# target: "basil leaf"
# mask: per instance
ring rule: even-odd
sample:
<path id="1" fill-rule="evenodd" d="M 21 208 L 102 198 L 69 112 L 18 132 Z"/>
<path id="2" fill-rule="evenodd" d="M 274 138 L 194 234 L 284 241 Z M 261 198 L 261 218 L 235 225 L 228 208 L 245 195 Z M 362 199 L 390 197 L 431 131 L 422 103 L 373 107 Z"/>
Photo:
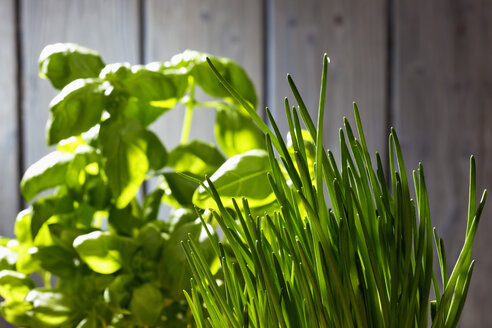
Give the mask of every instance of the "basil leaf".
<path id="1" fill-rule="evenodd" d="M 3 318 L 10 323 L 20 327 L 35 327 L 32 319 L 27 313 L 32 309 L 32 305 L 30 303 L 23 301 L 17 301 L 7 302 L 3 301 L 5 302 L 0 303 L 0 313 Z"/>
<path id="2" fill-rule="evenodd" d="M 39 289 L 35 289 L 28 293 L 25 299 L 28 302 L 32 304 L 32 317 L 44 325 L 59 327 L 71 319 L 74 309 L 73 300 L 68 296 L 63 293 Z"/>
<path id="3" fill-rule="evenodd" d="M 188 172 L 201 177 L 203 179 L 205 175 L 210 175 L 214 172 L 224 163 L 225 159 L 224 157 L 214 145 L 210 143 L 198 140 L 193 140 L 186 144 L 182 144 L 173 149 L 169 154 L 167 166 L 174 168 L 178 172 Z"/>
<path id="4" fill-rule="evenodd" d="M 146 66 L 132 66 L 125 64 L 112 64 L 105 67 L 101 73 L 100 77 L 110 82 L 117 88 L 124 91 L 129 97 L 128 101 L 124 110 L 126 115 L 138 120 L 142 125 L 147 126 L 157 119 L 162 114 L 175 106 L 185 93 L 187 85 L 187 76 L 163 71 L 159 65 L 150 64 Z"/>
<path id="5" fill-rule="evenodd" d="M 130 292 L 131 288 L 134 278 L 134 276 L 130 274 L 122 274 L 117 276 L 105 290 L 104 293 L 104 299 L 107 304 L 113 309 L 117 312 L 124 312 L 122 307 L 126 306 L 122 304 L 128 304 L 131 296 Z"/>
<path id="6" fill-rule="evenodd" d="M 39 247 L 30 252 L 33 258 L 39 261 L 41 267 L 51 273 L 59 277 L 65 277 L 69 278 L 75 274 L 76 270 L 75 262 L 76 254 L 69 250 L 60 246 L 52 245 L 53 246 Z"/>
<path id="7" fill-rule="evenodd" d="M 162 294 L 156 286 L 150 283 L 146 283 L 134 289 L 130 303 L 130 309 L 133 315 L 139 324 L 148 326 L 154 324 L 159 318 L 164 305 L 164 298 Z"/>
<path id="8" fill-rule="evenodd" d="M 192 202 L 193 193 L 198 186 L 198 184 L 185 178 L 173 171 L 167 170 L 162 174 L 165 181 L 161 182 L 161 187 L 165 192 L 163 196 L 163 201 L 174 207 L 191 206 Z M 187 172 L 187 174 L 192 175 L 191 173 Z"/>
<path id="9" fill-rule="evenodd" d="M 33 203 L 32 207 L 31 230 L 31 235 L 33 239 L 36 237 L 42 225 L 52 216 L 56 214 L 64 214 L 72 212 L 74 209 L 73 204 L 73 200 L 67 195 L 50 195 L 39 199 Z"/>
<path id="10" fill-rule="evenodd" d="M 61 89 L 68 84 L 76 79 L 83 78 L 97 77 L 104 66 L 104 64 L 98 53 L 90 49 L 70 43 L 58 43 L 46 46 L 42 51 L 39 58 L 39 73 L 40 77 L 48 79 L 56 89 Z"/>
<path id="11" fill-rule="evenodd" d="M 42 158 L 27 169 L 21 181 L 20 186 L 21 192 L 26 201 L 30 201 L 40 192 L 57 186 L 65 182 L 66 173 L 69 165 L 74 156 L 73 154 L 55 151 Z"/>
<path id="12" fill-rule="evenodd" d="M 266 174 L 271 170 L 267 152 L 260 150 L 252 150 L 243 154 L 234 156 L 227 160 L 210 178 L 218 192 L 225 207 L 233 207 L 232 198 L 236 198 L 247 197 L 250 207 L 258 207 L 271 203 L 275 198 L 268 181 Z M 208 194 L 201 185 L 195 192 L 193 196 L 193 203 L 200 208 L 218 208 L 212 196 Z"/>
<path id="13" fill-rule="evenodd" d="M 143 137 L 146 142 L 146 155 L 148 159 L 149 163 L 149 168 L 153 170 L 158 170 L 162 168 L 166 163 L 168 158 L 168 154 L 166 149 L 157 136 L 152 132 L 148 130 L 143 130 Z"/>
<path id="14" fill-rule="evenodd" d="M 73 243 L 73 246 L 83 261 L 95 272 L 103 274 L 111 274 L 122 268 L 133 252 L 136 247 L 133 240 L 119 236 L 109 232 L 95 231 L 88 234 L 82 235 L 76 238 Z"/>
<path id="15" fill-rule="evenodd" d="M 215 57 L 205 53 L 189 50 L 180 54 L 173 56 L 170 62 L 165 64 L 169 67 L 179 68 L 184 69 L 192 75 L 199 86 L 208 94 L 214 97 L 231 99 L 231 101 L 235 101 L 230 96 L 229 92 L 222 86 L 210 68 L 206 60 L 207 57 L 211 58 L 216 68 L 221 74 L 243 98 L 250 102 L 254 108 L 257 104 L 257 98 L 254 86 L 251 80 L 242 67 L 230 59 L 219 57 Z"/>
<path id="16" fill-rule="evenodd" d="M 251 118 L 242 114 L 238 109 L 232 108 L 224 107 L 217 108 L 214 132 L 217 143 L 225 154 L 230 157 L 254 149 L 265 149 L 265 138 L 263 133 L 258 128 Z"/>
<path id="17" fill-rule="evenodd" d="M 124 208 L 120 209 L 113 207 L 109 210 L 109 214 L 108 221 L 112 228 L 121 235 L 132 236 L 135 230 L 144 224 L 144 222 L 136 217 L 138 213 L 133 214 L 135 209 L 133 207 L 136 202 L 134 201 Z"/>
<path id="18" fill-rule="evenodd" d="M 0 296 L 9 302 L 14 301 L 23 301 L 25 297 L 29 292 L 29 291 L 35 287 L 34 283 L 31 278 L 27 275 L 15 271 L 7 270 L 2 270 L 0 273 Z"/>
<path id="19" fill-rule="evenodd" d="M 101 126 L 99 137 L 99 141 L 102 147 L 103 156 L 106 157 L 105 170 L 108 179 L 109 185 L 116 199 L 116 208 L 124 208 L 134 198 L 144 180 L 149 167 L 149 162 L 147 156 L 147 142 L 142 136 L 143 132 L 143 128 L 137 121 L 131 120 L 126 121 L 120 120 L 107 120 Z"/>
<path id="20" fill-rule="evenodd" d="M 14 270 L 18 256 L 16 252 L 15 252 L 11 249 L 5 246 L 0 246 L 0 272 L 3 270 Z"/>
<path id="21" fill-rule="evenodd" d="M 194 222 L 198 217 L 196 211 L 188 208 L 180 207 L 182 208 L 177 208 L 172 210 L 169 215 L 168 219 L 171 227 L 171 231 L 173 231 L 177 229 L 181 226 L 185 224 L 190 222 Z"/>
<path id="22" fill-rule="evenodd" d="M 157 219 L 162 197 L 164 194 L 164 190 L 160 188 L 156 188 L 155 190 L 145 196 L 143 201 L 142 208 L 142 214 L 144 221 L 153 221 Z"/>
<path id="23" fill-rule="evenodd" d="M 66 138 L 78 135 L 90 129 L 100 121 L 104 106 L 104 93 L 105 89 L 99 79 L 78 79 L 69 84 L 54 98 L 50 104 L 50 114 L 48 119 L 46 136 L 48 145 L 52 145 Z"/>
<path id="24" fill-rule="evenodd" d="M 185 223 L 173 230 L 169 239 L 166 243 L 163 249 L 163 254 L 159 263 L 159 273 L 161 281 L 173 299 L 184 299 L 183 290 L 189 290 L 190 286 L 190 271 L 185 254 L 181 245 L 181 241 L 191 238 L 200 244 L 200 248 L 205 256 L 207 260 L 211 259 L 212 251 L 211 245 L 208 239 L 202 237 L 207 235 L 205 229 L 198 220 L 191 222 Z M 213 227 L 207 227 L 212 231 Z"/>

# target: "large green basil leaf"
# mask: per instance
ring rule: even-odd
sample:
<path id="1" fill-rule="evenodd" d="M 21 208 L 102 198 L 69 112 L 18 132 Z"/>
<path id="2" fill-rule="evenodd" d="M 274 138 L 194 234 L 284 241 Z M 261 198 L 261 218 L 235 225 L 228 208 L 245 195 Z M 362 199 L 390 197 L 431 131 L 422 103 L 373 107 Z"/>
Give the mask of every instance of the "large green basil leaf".
<path id="1" fill-rule="evenodd" d="M 77 269 L 75 263 L 76 255 L 74 252 L 60 246 L 52 245 L 53 246 L 37 247 L 30 251 L 33 258 L 39 261 L 41 267 L 45 270 L 59 277 L 72 277 Z"/>
<path id="2" fill-rule="evenodd" d="M 221 74 L 232 86 L 240 94 L 256 108 L 257 102 L 257 98 L 254 86 L 249 77 L 241 66 L 229 59 L 220 57 L 215 57 L 205 53 L 189 50 L 180 54 L 173 56 L 171 60 L 167 65 L 171 67 L 186 69 L 192 75 L 199 86 L 208 94 L 214 97 L 225 98 L 230 98 L 230 94 L 220 83 L 210 68 L 206 60 L 207 56 L 213 61 L 214 65 Z"/>
<path id="3" fill-rule="evenodd" d="M 78 237 L 73 241 L 73 246 L 83 261 L 95 272 L 103 274 L 111 274 L 122 268 L 136 248 L 135 243 L 131 239 L 122 237 L 109 232 L 96 231 Z"/>
<path id="4" fill-rule="evenodd" d="M 114 312 L 118 313 L 118 312 L 122 313 L 129 314 L 129 311 L 122 309 L 129 303 L 131 296 L 131 287 L 134 282 L 134 276 L 131 274 L 121 274 L 116 277 L 104 291 L 104 298 L 105 302 L 109 305 Z"/>
<path id="5" fill-rule="evenodd" d="M 162 201 L 174 207 L 191 206 L 193 194 L 198 186 L 198 184 L 185 178 L 179 174 L 171 170 L 165 170 L 162 174 L 164 180 L 160 182 L 160 186 L 164 191 Z M 199 176 L 195 176 L 188 172 L 187 174 L 196 178 L 199 178 Z"/>
<path id="6" fill-rule="evenodd" d="M 264 135 L 255 124 L 250 117 L 246 116 L 236 109 L 223 106 L 225 107 L 217 108 L 215 125 L 214 129 L 215 139 L 224 153 L 230 157 L 254 149 L 265 149 L 265 139 Z"/>
<path id="7" fill-rule="evenodd" d="M 61 194 L 63 195 L 50 195 L 37 200 L 33 203 L 32 208 L 31 231 L 32 238 L 35 238 L 39 230 L 44 223 L 52 216 L 58 214 L 65 214 L 74 211 L 73 201 L 70 196 Z"/>
<path id="8" fill-rule="evenodd" d="M 164 305 L 164 298 L 162 294 L 156 286 L 150 283 L 146 283 L 134 289 L 130 303 L 130 310 L 138 323 L 145 326 L 152 326 L 159 318 Z"/>
<path id="9" fill-rule="evenodd" d="M 9 302 L 16 301 L 23 301 L 25 297 L 35 286 L 33 281 L 28 275 L 14 271 L 8 270 L 2 270 L 0 273 L 0 296 Z"/>
<path id="10" fill-rule="evenodd" d="M 170 227 L 170 231 L 172 232 L 177 229 L 181 226 L 185 224 L 190 222 L 194 222 L 198 217 L 198 216 L 195 210 L 189 208 L 181 207 L 180 208 L 172 209 L 169 215 L 168 222 L 169 220 Z"/>
<path id="11" fill-rule="evenodd" d="M 15 325 L 19 327 L 36 327 L 36 325 L 33 325 L 33 320 L 28 314 L 32 307 L 30 303 L 23 301 L 19 301 L 9 302 L 5 301 L 0 304 L 0 313 L 3 318 L 10 323 Z"/>
<path id="12" fill-rule="evenodd" d="M 38 193 L 44 190 L 52 188 L 65 182 L 67 169 L 74 155 L 69 153 L 64 153 L 57 151 L 55 151 L 45 156 L 28 168 L 24 174 L 20 184 L 21 193 L 27 201 L 31 201 Z"/>
<path id="13" fill-rule="evenodd" d="M 161 246 L 164 241 L 164 239 L 158 226 L 153 222 L 151 222 L 142 227 L 137 236 L 138 243 L 141 245 L 141 249 L 143 256 L 147 259 L 151 259 L 153 263 L 154 261 L 159 255 L 161 250 Z M 146 272 L 149 274 L 151 272 Z"/>
<path id="14" fill-rule="evenodd" d="M 175 106 L 178 101 L 182 98 L 186 90 L 188 76 L 181 74 L 177 74 L 162 70 L 160 65 L 154 63 L 144 66 L 131 66 L 128 64 L 121 64 L 117 63 L 108 65 L 101 71 L 100 78 L 107 80 L 118 89 L 123 91 L 127 94 L 129 98 L 124 111 L 126 115 L 136 119 L 145 126 L 149 125 L 165 112 Z"/>
<path id="15" fill-rule="evenodd" d="M 48 145 L 53 145 L 61 140 L 69 137 L 78 135 L 88 130 L 100 121 L 104 106 L 104 94 L 105 88 L 100 79 L 79 79 L 72 82 L 62 89 L 62 91 L 54 98 L 50 104 L 50 114 L 48 119 L 46 136 Z"/>
<path id="16" fill-rule="evenodd" d="M 152 132 L 148 130 L 144 130 L 142 136 L 146 142 L 146 153 L 149 163 L 149 168 L 153 170 L 158 170 L 162 168 L 167 162 L 168 158 L 168 154 L 166 149 L 157 136 Z"/>
<path id="17" fill-rule="evenodd" d="M 106 158 L 105 171 L 108 178 L 109 185 L 116 199 L 116 204 L 117 208 L 124 208 L 135 196 L 144 180 L 149 167 L 149 162 L 147 156 L 147 142 L 143 136 L 143 128 L 137 121 L 133 120 L 124 121 L 122 120 L 107 120 L 101 126 L 99 136 L 99 140 L 102 147 L 103 156 Z"/>
<path id="18" fill-rule="evenodd" d="M 104 64 L 98 53 L 90 49 L 70 43 L 58 43 L 46 46 L 42 51 L 39 58 L 39 73 L 40 77 L 48 79 L 56 89 L 61 89 L 68 84 L 76 79 L 83 78 L 97 77 L 104 66 Z"/>
<path id="19" fill-rule="evenodd" d="M 185 223 L 180 225 L 173 230 L 169 239 L 164 246 L 162 255 L 159 264 L 159 274 L 161 283 L 167 290 L 172 299 L 184 299 L 183 290 L 189 290 L 191 274 L 189 266 L 187 262 L 186 256 L 181 246 L 181 242 L 191 238 L 200 245 L 200 249 L 207 260 L 211 262 L 213 257 L 213 251 L 212 246 L 207 237 L 205 229 L 199 220 Z M 209 231 L 213 231 L 212 227 L 208 226 Z"/>
<path id="20" fill-rule="evenodd" d="M 142 216 L 144 221 L 154 221 L 157 217 L 159 210 L 161 202 L 162 197 L 164 194 L 164 190 L 160 188 L 156 188 L 155 190 L 145 196 L 143 201 L 142 208 Z"/>
<path id="21" fill-rule="evenodd" d="M 137 218 L 140 214 L 136 212 L 136 205 L 136 201 L 132 201 L 129 205 L 122 209 L 118 209 L 112 206 L 109 211 L 108 221 L 112 228 L 119 234 L 128 236 L 132 236 L 137 229 L 145 223 L 141 219 Z"/>
<path id="22" fill-rule="evenodd" d="M 0 248 L 0 271 L 3 270 L 13 270 L 15 269 L 15 265 L 18 257 L 17 253 L 5 246 L 1 245 Z"/>
<path id="23" fill-rule="evenodd" d="M 36 289 L 29 292 L 24 300 L 32 304 L 32 309 L 31 309 L 33 318 L 43 325 L 50 327 L 59 327 L 70 320 L 74 313 L 74 309 L 73 300 L 68 296 L 59 292 L 40 289 Z"/>
<path id="24" fill-rule="evenodd" d="M 252 150 L 243 154 L 234 156 L 227 160 L 210 178 L 218 192 L 225 207 L 233 207 L 232 198 L 240 199 L 242 197 L 247 197 L 250 207 L 257 207 L 266 205 L 272 203 L 275 197 L 270 186 L 266 174 L 271 170 L 267 152 L 260 150 Z M 193 203 L 200 208 L 218 208 L 212 196 L 211 197 L 201 185 L 195 192 L 193 196 Z"/>
<path id="25" fill-rule="evenodd" d="M 167 166 L 174 168 L 178 172 L 188 172 L 201 177 L 204 178 L 205 175 L 210 175 L 214 172 L 224 163 L 225 159 L 224 157 L 214 145 L 210 143 L 198 140 L 193 140 L 186 144 L 182 144 L 173 149 L 169 154 Z"/>

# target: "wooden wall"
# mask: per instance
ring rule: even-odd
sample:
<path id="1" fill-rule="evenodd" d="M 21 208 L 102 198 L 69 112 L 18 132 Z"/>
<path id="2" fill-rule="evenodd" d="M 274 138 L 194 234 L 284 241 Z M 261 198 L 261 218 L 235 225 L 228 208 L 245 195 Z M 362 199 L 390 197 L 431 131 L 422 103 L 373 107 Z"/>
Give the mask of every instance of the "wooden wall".
<path id="1" fill-rule="evenodd" d="M 251 0 L 247 1 L 235 0 L 1 0 L 0 5 L 0 125 L 1 182 L 0 195 L 0 234 L 12 236 L 15 213 L 23 206 L 18 191 L 19 178 L 24 170 L 48 151 L 44 139 L 44 128 L 50 100 L 56 93 L 47 82 L 37 77 L 37 57 L 46 44 L 57 42 L 75 42 L 99 51 L 106 62 L 125 61 L 136 63 L 167 60 L 175 53 L 191 48 L 233 58 L 245 67 L 255 82 L 262 104 L 271 108 L 286 131 L 282 97 L 291 96 L 285 78 L 287 72 L 291 72 L 312 113 L 316 112 L 322 55 L 325 51 L 330 57 L 327 103 L 326 145 L 335 152 L 343 115 L 352 116 L 352 101 L 357 101 L 362 114 L 371 150 L 386 154 L 388 129 L 392 124 L 396 127 L 403 145 L 408 169 L 416 168 L 419 161 L 423 161 L 428 181 L 433 221 L 446 241 L 447 250 L 452 261 L 457 257 L 464 237 L 468 183 L 468 163 L 470 154 L 476 154 L 480 189 L 492 184 L 492 2 L 485 0 Z M 477 262 L 461 326 L 466 327 L 492 327 L 492 287 L 488 280 L 492 273 L 492 257 L 488 252 L 488 243 L 492 229 L 492 202 L 488 203 L 480 225 L 474 253 Z M 171 146 L 178 142 L 182 111 L 176 110 L 154 125 L 155 131 Z M 202 109 L 194 118 L 192 137 L 212 138 L 213 111 Z"/>

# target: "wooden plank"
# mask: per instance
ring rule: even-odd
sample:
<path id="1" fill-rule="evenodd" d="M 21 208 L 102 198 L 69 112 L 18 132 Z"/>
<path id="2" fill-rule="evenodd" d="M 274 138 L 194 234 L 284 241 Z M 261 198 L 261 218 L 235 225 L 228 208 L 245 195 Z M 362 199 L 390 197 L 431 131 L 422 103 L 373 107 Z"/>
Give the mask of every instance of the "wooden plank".
<path id="1" fill-rule="evenodd" d="M 147 0 L 145 4 L 145 62 L 169 60 L 173 55 L 189 49 L 207 52 L 214 55 L 232 58 L 245 68 L 255 85 L 261 105 L 263 87 L 262 8 L 262 0 L 251 1 L 231 0 L 204 0 L 200 1 L 184 0 L 179 2 L 168 0 Z M 179 143 L 184 112 L 182 106 L 167 113 L 152 126 L 164 142 L 167 148 L 171 149 Z M 190 138 L 214 141 L 213 127 L 215 116 L 214 109 L 197 108 L 194 113 Z M 203 93 L 198 93 L 196 98 L 203 97 Z"/>
<path id="2" fill-rule="evenodd" d="M 490 127 L 492 123 L 492 65 L 490 61 L 492 54 L 491 38 L 492 34 L 492 2 L 466 0 L 460 1 L 413 1 L 395 1 L 395 76 L 394 119 L 406 157 L 408 168 L 416 168 L 418 161 L 422 161 L 425 168 L 434 225 L 438 225 L 438 232 L 444 239 L 447 247 L 449 270 L 456 259 L 463 243 L 466 226 L 468 183 L 468 166 L 470 153 L 477 155 L 478 179 L 479 192 L 485 186 L 492 186 L 492 135 Z M 461 324 L 467 327 L 492 327 L 492 305 L 490 277 L 492 270 L 492 261 L 489 242 L 492 231 L 492 207 L 489 202 L 482 216 L 474 249 L 474 256 L 477 260 Z"/>
<path id="3" fill-rule="evenodd" d="M 268 24 L 271 28 L 268 44 L 272 47 L 268 52 L 270 56 L 268 61 L 271 96 L 269 96 L 267 105 L 273 109 L 282 129 L 285 133 L 289 130 L 285 119 L 283 99 L 288 96 L 291 105 L 297 105 L 285 78 L 287 72 L 291 74 L 313 118 L 317 119 L 322 62 L 323 53 L 327 53 L 331 60 L 328 70 L 325 125 L 325 146 L 338 153 L 339 128 L 343 125 L 342 116 L 347 116 L 355 127 L 352 111 L 352 102 L 357 101 L 364 124 L 370 152 L 378 151 L 384 154 L 386 141 L 385 111 L 386 93 L 386 52 L 385 1 L 348 1 L 322 0 L 290 1 L 272 0 L 268 16 Z"/>
<path id="4" fill-rule="evenodd" d="M 92 0 L 44 0 L 40 1 L 30 0 L 23 0 L 21 4 L 22 8 L 22 38 L 24 77 L 23 127 L 25 155 L 23 164 L 27 167 L 49 151 L 45 141 L 45 124 L 49 111 L 48 104 L 57 93 L 48 81 L 43 80 L 38 77 L 38 67 L 37 60 L 42 49 L 48 44 L 59 42 L 74 42 L 93 49 L 99 52 L 107 63 L 122 61 L 137 63 L 139 59 L 139 25 L 138 0 L 110 0 L 106 1 Z"/>
<path id="5" fill-rule="evenodd" d="M 0 107 L 0 154 L 2 154 L 2 159 L 0 162 L 0 172 L 2 172 L 0 195 L 0 209 L 1 213 L 0 222 L 0 235 L 13 237 L 13 228 L 16 214 L 19 208 L 18 183 L 18 132 L 17 128 L 16 71 L 17 60 L 15 52 L 16 47 L 15 38 L 15 14 L 14 1 L 0 1 L 0 40 L 2 40 L 2 47 L 0 47 L 0 99 L 2 99 L 2 103 Z"/>

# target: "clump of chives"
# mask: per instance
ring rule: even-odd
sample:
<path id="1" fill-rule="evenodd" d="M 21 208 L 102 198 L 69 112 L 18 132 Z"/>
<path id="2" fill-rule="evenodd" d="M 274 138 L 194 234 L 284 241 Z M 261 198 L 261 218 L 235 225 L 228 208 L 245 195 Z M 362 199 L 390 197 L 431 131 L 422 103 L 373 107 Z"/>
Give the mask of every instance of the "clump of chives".
<path id="1" fill-rule="evenodd" d="M 259 217 L 251 216 L 246 198 L 240 207 L 234 200 L 234 212 L 225 209 L 211 181 L 203 185 L 213 195 L 220 211 L 212 213 L 226 235 L 223 242 L 209 234 L 221 263 L 221 283 L 214 278 L 194 241 L 190 239 L 182 243 L 193 272 L 191 293 L 185 293 L 198 327 L 427 327 L 430 321 L 433 327 L 456 327 L 464 305 L 474 265 L 471 256 L 473 242 L 486 197 L 485 190 L 477 207 L 475 159 L 471 156 L 467 230 L 463 247 L 452 272 L 448 273 L 443 241 L 432 227 L 423 167 L 421 163 L 412 176 L 416 199 L 410 198 L 410 182 L 405 169 L 402 152 L 395 130 L 391 129 L 389 140 L 389 155 L 390 181 L 386 180 L 380 156 L 376 152 L 376 166 L 371 162 L 358 110 L 354 103 L 357 137 L 346 118 L 340 133 L 340 160 L 338 165 L 331 152 L 323 149 L 323 122 L 328 58 L 324 55 L 318 118 L 315 126 L 292 79 L 288 75 L 288 81 L 299 106 L 291 108 L 286 98 L 285 107 L 294 152 L 289 152 L 268 109 L 272 130 L 267 127 L 253 109 L 208 62 L 222 84 L 246 109 L 265 134 L 271 167 L 268 178 L 282 210 Z M 300 125 L 301 119 L 315 144 L 315 159 L 309 159 Z M 433 269 L 433 252 L 436 247 L 440 268 L 441 290 Z M 432 287 L 435 300 L 429 301 Z M 274 147 L 278 153 L 279 159 L 275 156 Z M 330 202 L 325 201 L 325 191 Z"/>

